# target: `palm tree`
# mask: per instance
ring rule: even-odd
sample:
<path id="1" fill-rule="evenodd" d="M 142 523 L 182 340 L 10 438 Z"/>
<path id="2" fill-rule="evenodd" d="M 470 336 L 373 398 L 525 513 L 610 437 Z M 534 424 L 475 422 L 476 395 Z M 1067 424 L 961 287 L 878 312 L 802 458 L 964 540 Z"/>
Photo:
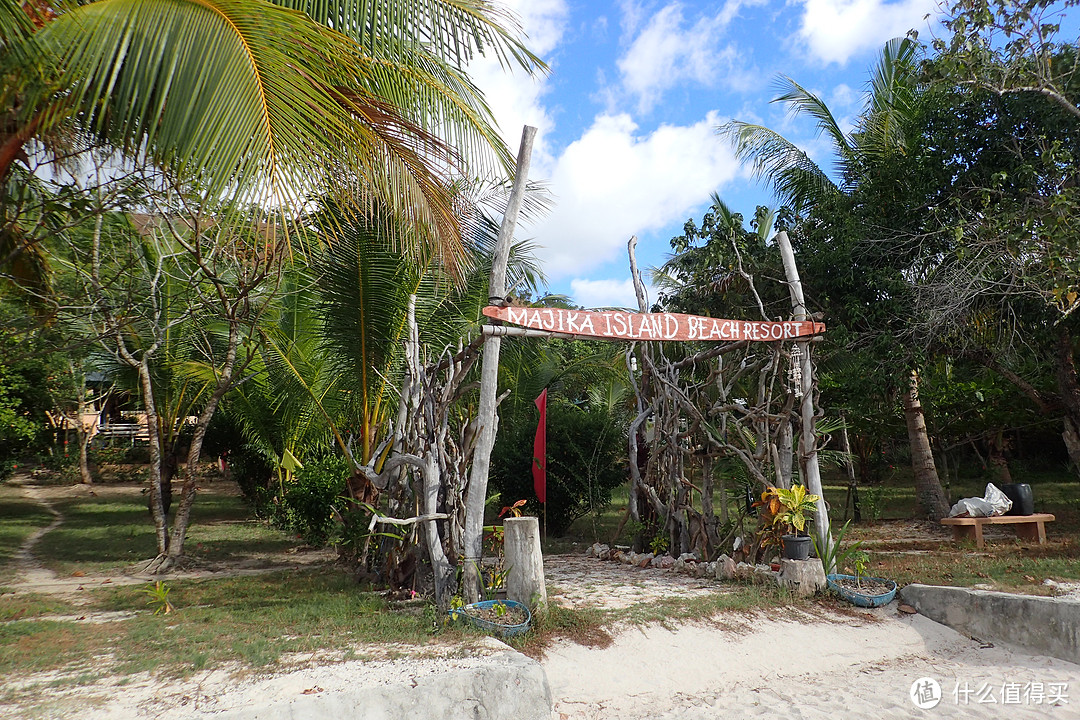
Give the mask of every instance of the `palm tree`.
<path id="1" fill-rule="evenodd" d="M 782 92 L 774 101 L 785 103 L 793 116 L 808 115 L 832 144 L 839 181 L 835 181 L 801 149 L 774 131 L 762 126 L 736 121 L 721 126 L 718 131 L 731 141 L 740 160 L 751 164 L 757 177 L 767 179 L 780 201 L 799 214 L 810 213 L 832 199 L 850 194 L 873 179 L 874 172 L 907 152 L 912 142 L 919 97 L 916 75 L 920 49 L 910 38 L 896 38 L 885 44 L 870 80 L 866 103 L 853 131 L 846 133 L 822 99 L 787 77 L 779 81 Z M 926 515 L 939 519 L 948 513 L 948 503 L 935 467 L 918 392 L 917 371 L 912 369 L 907 387 L 901 393 L 910 443 L 917 498 Z"/>
<path id="2" fill-rule="evenodd" d="M 63 127 L 76 128 L 133 160 L 150 162 L 201 185 L 207 198 L 251 201 L 274 207 L 299 207 L 311 193 L 332 187 L 381 206 L 433 232 L 415 233 L 416 241 L 435 242 L 443 262 L 452 268 L 466 259 L 448 178 L 457 170 L 511 165 L 512 158 L 499 138 L 480 91 L 469 81 L 465 67 L 474 54 L 493 53 L 505 63 L 536 72 L 543 64 L 524 47 L 511 16 L 485 0 L 402 0 L 374 3 L 330 3 L 289 0 L 102 0 L 55 6 L 0 0 L 0 71 L 30 65 L 37 71 L 21 78 L 0 142 L 0 182 L 29 143 Z"/>

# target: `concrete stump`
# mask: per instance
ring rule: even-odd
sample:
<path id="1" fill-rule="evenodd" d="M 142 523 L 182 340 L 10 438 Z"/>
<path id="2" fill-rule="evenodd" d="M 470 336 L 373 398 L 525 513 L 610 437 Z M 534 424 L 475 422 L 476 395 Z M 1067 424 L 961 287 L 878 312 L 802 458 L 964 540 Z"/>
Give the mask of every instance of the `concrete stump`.
<path id="1" fill-rule="evenodd" d="M 796 595 L 808 596 L 826 588 L 827 584 L 824 569 L 820 559 L 813 558 L 805 561 L 799 560 L 781 559 L 781 567 L 778 582 L 779 586 L 790 588 Z"/>
<path id="2" fill-rule="evenodd" d="M 540 606 L 546 605 L 547 599 L 538 517 L 518 517 L 504 519 L 504 547 L 505 561 L 508 572 L 506 584 L 507 599 L 527 604 L 534 611 Z"/>

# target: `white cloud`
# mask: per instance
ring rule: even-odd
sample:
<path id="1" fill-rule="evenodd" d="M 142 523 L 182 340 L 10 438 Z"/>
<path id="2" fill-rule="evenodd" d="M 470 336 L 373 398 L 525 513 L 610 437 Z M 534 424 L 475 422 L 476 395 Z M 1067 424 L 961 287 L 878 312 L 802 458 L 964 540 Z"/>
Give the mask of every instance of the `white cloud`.
<path id="1" fill-rule="evenodd" d="M 576 304 L 589 308 L 620 307 L 637 310 L 638 305 L 632 279 L 628 277 L 622 280 L 610 279 L 602 279 L 596 280 L 579 278 L 575 278 L 570 281 L 571 291 Z"/>
<path id="2" fill-rule="evenodd" d="M 681 3 L 670 3 L 649 18 L 617 63 L 621 75 L 622 91 L 637 99 L 639 112 L 646 112 L 658 102 L 665 91 L 685 82 L 693 82 L 709 87 L 722 84 L 745 86 L 745 73 L 735 70 L 739 57 L 734 45 L 722 46 L 724 31 L 743 5 L 758 4 L 763 0 L 728 0 L 715 15 L 705 15 L 688 25 L 685 20 Z M 641 8 L 633 7 L 634 20 L 628 25 L 636 30 L 640 23 Z M 624 5 L 624 13 L 628 18 L 632 13 Z"/>
<path id="3" fill-rule="evenodd" d="M 469 67 L 479 87 L 483 89 L 511 149 L 517 148 L 522 125 L 528 123 L 541 129 L 534 150 L 531 178 L 546 181 L 556 202 L 551 214 L 530 226 L 522 225 L 516 234 L 520 238 L 533 237 L 546 273 L 554 281 L 587 277 L 586 273 L 619 256 L 631 235 L 656 231 L 686 219 L 689 213 L 708 201 L 709 194 L 734 177 L 739 168 L 727 145 L 715 135 L 714 127 L 721 122 L 715 112 L 688 126 L 662 125 L 649 132 L 641 131 L 628 114 L 599 114 L 577 139 L 561 150 L 545 141 L 545 133 L 554 127 L 555 113 L 546 105 L 546 81 L 534 82 L 506 74 L 497 64 L 484 61 Z M 563 0 L 517 0 L 512 4 L 525 11 L 522 17 L 524 29 L 537 42 L 529 46 L 542 53 L 554 50 L 562 39 L 568 12 Z M 611 286 L 604 291 L 613 299 L 603 300 L 597 284 L 589 304 L 608 305 L 620 296 Z M 632 289 L 620 297 L 633 299 Z"/>
<path id="4" fill-rule="evenodd" d="M 553 157 L 544 135 L 554 127 L 554 118 L 543 102 L 547 90 L 546 77 L 529 78 L 520 69 L 509 73 L 494 57 L 481 57 L 470 64 L 468 70 L 475 84 L 482 89 L 505 143 L 512 153 L 516 154 L 520 141 L 523 126 L 527 124 L 539 128 L 534 147 L 533 164 L 539 167 L 550 167 Z M 505 3 L 518 17 L 527 36 L 525 43 L 530 50 L 542 58 L 553 51 L 562 39 L 569 13 L 564 0 L 510 0 Z"/>
<path id="5" fill-rule="evenodd" d="M 911 29 L 925 29 L 924 15 L 938 15 L 938 0 L 898 0 L 892 3 L 885 0 L 804 0 L 805 7 L 799 34 L 805 41 L 812 55 L 823 63 L 845 64 L 856 53 L 878 47 L 891 38 L 904 35 Z"/>
<path id="6" fill-rule="evenodd" d="M 721 120 L 712 112 L 691 126 L 663 125 L 644 135 L 628 115 L 599 115 L 591 127 L 559 156 L 549 181 L 557 204 L 551 214 L 535 226 L 523 229 L 520 234 L 534 237 L 547 274 L 553 279 L 578 276 L 619 255 L 631 235 L 658 230 L 685 219 L 690 211 L 706 202 L 710 194 L 735 176 L 739 166 L 726 144 L 716 137 L 714 129 Z"/>

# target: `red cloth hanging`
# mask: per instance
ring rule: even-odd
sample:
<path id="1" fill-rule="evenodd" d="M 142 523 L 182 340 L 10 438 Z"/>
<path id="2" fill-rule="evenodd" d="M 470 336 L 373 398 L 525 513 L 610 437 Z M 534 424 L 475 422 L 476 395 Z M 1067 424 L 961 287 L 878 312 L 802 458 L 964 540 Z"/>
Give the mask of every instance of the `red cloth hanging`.
<path id="1" fill-rule="evenodd" d="M 534 481 L 534 489 L 537 497 L 541 503 L 546 503 L 546 420 L 547 390 L 546 387 L 534 402 L 539 411 L 539 420 L 535 436 L 532 469 Z"/>

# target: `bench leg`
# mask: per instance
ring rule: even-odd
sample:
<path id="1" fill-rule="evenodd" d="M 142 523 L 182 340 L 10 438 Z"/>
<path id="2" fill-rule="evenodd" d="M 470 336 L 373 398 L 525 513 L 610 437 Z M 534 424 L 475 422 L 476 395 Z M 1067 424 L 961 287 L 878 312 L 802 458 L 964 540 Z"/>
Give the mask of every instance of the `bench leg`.
<path id="1" fill-rule="evenodd" d="M 1044 544 L 1046 543 L 1045 528 L 1044 522 L 1040 521 L 1036 521 L 1028 523 L 1018 524 L 1015 527 L 1017 537 L 1021 539 Z"/>
<path id="2" fill-rule="evenodd" d="M 967 541 L 975 542 L 979 548 L 983 548 L 983 542 L 981 526 L 977 525 L 952 525 L 953 537 L 954 542 Z"/>
<path id="3" fill-rule="evenodd" d="M 982 523 L 977 523 L 974 527 L 976 543 L 977 549 L 984 550 L 984 545 L 983 530 Z"/>

